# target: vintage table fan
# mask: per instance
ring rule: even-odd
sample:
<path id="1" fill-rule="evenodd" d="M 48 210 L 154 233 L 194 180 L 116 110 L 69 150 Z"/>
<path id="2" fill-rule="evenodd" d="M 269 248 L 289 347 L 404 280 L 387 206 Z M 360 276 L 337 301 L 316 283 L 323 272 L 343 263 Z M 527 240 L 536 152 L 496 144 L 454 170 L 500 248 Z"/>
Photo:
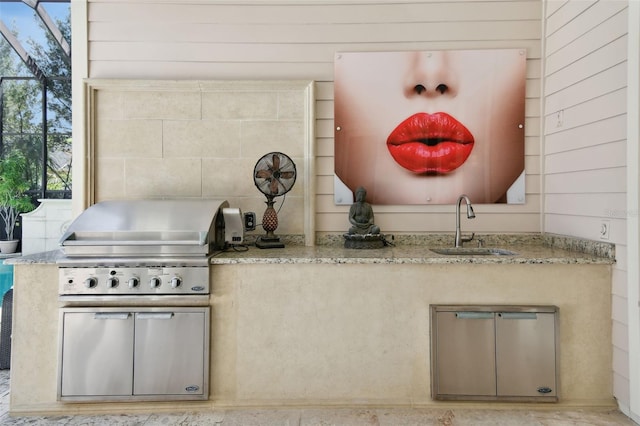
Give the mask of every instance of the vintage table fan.
<path id="1" fill-rule="evenodd" d="M 290 191 L 295 182 L 297 173 L 295 163 L 287 155 L 280 152 L 271 152 L 259 159 L 254 168 L 254 182 L 256 186 L 267 198 L 267 207 L 264 213 L 262 221 L 262 227 L 266 231 L 266 235 L 258 238 L 255 245 L 260 248 L 283 248 L 284 244 L 280 240 L 274 233 L 278 226 L 278 220 L 277 213 L 273 206 L 275 197 L 281 196 Z"/>

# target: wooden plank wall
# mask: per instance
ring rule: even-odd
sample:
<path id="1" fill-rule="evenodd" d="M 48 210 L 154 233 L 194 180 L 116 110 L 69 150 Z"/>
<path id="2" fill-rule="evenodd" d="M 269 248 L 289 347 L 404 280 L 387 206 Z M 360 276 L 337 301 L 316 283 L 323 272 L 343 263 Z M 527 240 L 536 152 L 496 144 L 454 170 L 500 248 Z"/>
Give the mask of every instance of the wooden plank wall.
<path id="1" fill-rule="evenodd" d="M 334 206 L 333 199 L 333 64 L 335 51 L 365 51 L 509 48 L 525 48 L 527 53 L 526 152 L 526 205 L 476 205 L 477 219 L 466 224 L 466 230 L 480 232 L 541 232 L 540 121 L 542 0 L 469 0 L 413 1 L 409 0 L 291 1 L 115 0 L 90 0 L 88 4 L 89 74 L 90 78 L 240 80 L 291 79 L 316 81 L 316 230 L 320 233 L 343 233 L 348 227 L 347 215 L 348 206 Z M 375 206 L 376 222 L 388 233 L 452 232 L 454 227 L 453 206 Z"/>
<path id="2" fill-rule="evenodd" d="M 544 100 L 545 111 L 544 130 L 544 228 L 546 232 L 600 240 L 600 226 L 604 220 L 609 226 L 609 241 L 616 244 L 616 262 L 613 272 L 612 300 L 614 368 L 614 394 L 622 405 L 629 405 L 627 299 L 626 216 L 631 213 L 626 211 L 626 157 L 627 15 L 627 0 L 571 0 L 548 2 L 545 15 L 545 40 L 546 44 Z"/>
<path id="3" fill-rule="evenodd" d="M 614 222 L 611 227 L 613 242 L 623 239 L 624 229 L 618 221 L 624 219 L 617 217 L 625 210 L 626 186 L 626 31 L 627 24 L 626 1 L 568 1 L 555 12 L 550 9 L 547 20 L 545 82 L 545 154 L 544 161 L 545 183 L 545 231 L 573 235 L 598 240 L 600 218 L 610 218 Z"/>

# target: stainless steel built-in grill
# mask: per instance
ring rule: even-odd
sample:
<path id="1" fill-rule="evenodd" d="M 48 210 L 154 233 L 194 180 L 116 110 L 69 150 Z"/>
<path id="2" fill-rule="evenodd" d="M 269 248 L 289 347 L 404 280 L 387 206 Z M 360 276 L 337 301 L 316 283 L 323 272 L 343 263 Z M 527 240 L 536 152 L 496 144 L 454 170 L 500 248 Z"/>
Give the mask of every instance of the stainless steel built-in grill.
<path id="1" fill-rule="evenodd" d="M 98 297 L 112 295 L 126 296 L 153 295 L 200 295 L 209 293 L 208 257 L 214 249 L 224 246 L 224 220 L 221 210 L 229 206 L 225 200 L 214 200 L 181 201 L 174 200 L 131 200 L 127 201 L 109 201 L 96 204 L 84 211 L 70 226 L 61 239 L 60 243 L 66 257 L 58 262 L 60 274 L 60 294 L 63 301 L 71 301 L 75 295 Z"/>
<path id="2" fill-rule="evenodd" d="M 209 327 L 209 257 L 214 250 L 224 246 L 224 210 L 229 208 L 225 200 L 134 200 L 101 202 L 90 207 L 74 221 L 59 241 L 66 256 L 59 261 L 60 335 L 60 353 L 58 397 L 63 401 L 166 400 L 208 399 Z"/>

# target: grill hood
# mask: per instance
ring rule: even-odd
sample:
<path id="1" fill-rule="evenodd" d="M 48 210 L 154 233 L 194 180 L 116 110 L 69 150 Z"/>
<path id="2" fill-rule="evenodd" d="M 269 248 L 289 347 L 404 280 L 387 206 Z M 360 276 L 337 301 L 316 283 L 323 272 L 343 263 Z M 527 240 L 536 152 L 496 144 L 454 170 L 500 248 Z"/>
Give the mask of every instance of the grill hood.
<path id="1" fill-rule="evenodd" d="M 117 200 L 100 202 L 89 207 L 74 220 L 60 240 L 60 244 L 67 257 L 78 257 L 167 256 L 208 256 L 213 250 L 224 246 L 224 221 L 222 209 L 230 206 L 226 200 L 210 199 L 208 200 Z"/>

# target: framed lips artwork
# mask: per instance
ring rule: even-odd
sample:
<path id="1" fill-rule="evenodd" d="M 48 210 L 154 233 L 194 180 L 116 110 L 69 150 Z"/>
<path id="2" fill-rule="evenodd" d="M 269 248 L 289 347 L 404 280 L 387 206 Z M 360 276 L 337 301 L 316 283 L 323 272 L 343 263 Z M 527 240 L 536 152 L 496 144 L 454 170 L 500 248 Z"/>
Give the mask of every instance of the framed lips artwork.
<path id="1" fill-rule="evenodd" d="M 352 204 L 355 188 L 366 187 L 369 202 L 381 205 L 428 204 L 453 204 L 461 193 L 467 194 L 473 203 L 508 203 L 521 204 L 525 202 L 524 173 L 524 140 L 526 53 L 525 49 L 494 49 L 486 50 L 405 51 L 393 52 L 344 52 L 336 54 L 334 63 L 335 173 L 334 199 L 336 204 Z"/>

